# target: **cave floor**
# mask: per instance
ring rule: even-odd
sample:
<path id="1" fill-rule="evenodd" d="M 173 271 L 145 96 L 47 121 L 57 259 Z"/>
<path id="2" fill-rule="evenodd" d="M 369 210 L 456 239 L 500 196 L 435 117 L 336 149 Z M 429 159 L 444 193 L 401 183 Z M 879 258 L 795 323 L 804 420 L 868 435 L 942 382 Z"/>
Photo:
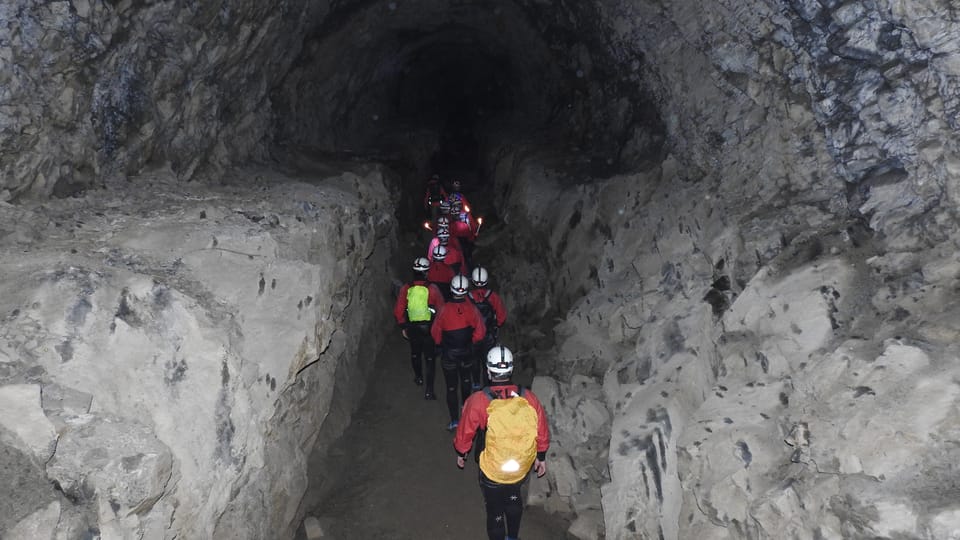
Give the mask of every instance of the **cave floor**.
<path id="1" fill-rule="evenodd" d="M 318 518 L 326 536 L 337 540 L 354 538 L 370 540 L 441 539 L 486 540 L 483 503 L 477 481 L 477 467 L 471 460 L 463 471 L 456 467 L 451 433 L 445 430 L 448 418 L 443 397 L 442 375 L 439 371 L 435 389 L 438 401 L 424 401 L 422 388 L 414 385 L 407 344 L 396 331 L 387 340 L 376 361 L 376 369 L 361 405 L 344 435 L 332 448 L 329 455 L 329 470 L 334 476 L 329 494 L 311 514 Z M 524 540 L 557 540 L 565 537 L 566 522 L 535 507 L 526 507 L 520 534 Z"/>
<path id="2" fill-rule="evenodd" d="M 449 419 L 446 409 L 442 372 L 438 358 L 434 390 L 438 400 L 424 401 L 422 387 L 415 385 L 409 359 L 409 347 L 396 328 L 384 329 L 390 333 L 380 351 L 363 400 L 344 434 L 332 447 L 327 458 L 327 488 L 316 507 L 306 512 L 319 520 L 326 538 L 378 540 L 435 539 L 486 540 L 484 507 L 477 480 L 478 468 L 471 459 L 464 470 L 457 469 L 451 433 L 445 429 Z M 540 508 L 527 506 L 521 524 L 521 538 L 525 540 L 558 540 L 566 538 L 567 521 Z M 405 279 L 410 275 L 404 262 L 413 258 L 422 238 L 406 237 L 406 254 L 395 263 L 397 275 Z M 305 538 L 302 527 L 297 540 Z M 547 481 L 533 477 L 530 482 Z"/>

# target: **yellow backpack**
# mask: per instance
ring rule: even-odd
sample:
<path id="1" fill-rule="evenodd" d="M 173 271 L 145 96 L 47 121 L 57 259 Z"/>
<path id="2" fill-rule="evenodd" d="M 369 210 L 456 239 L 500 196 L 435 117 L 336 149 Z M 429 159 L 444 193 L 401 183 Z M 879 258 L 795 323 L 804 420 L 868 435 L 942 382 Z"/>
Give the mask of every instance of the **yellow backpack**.
<path id="1" fill-rule="evenodd" d="M 488 416 L 483 449 L 479 456 L 479 466 L 486 477 L 495 482 L 505 484 L 514 484 L 522 481 L 530 470 L 536 458 L 537 449 L 538 417 L 537 412 L 523 396 L 523 387 L 510 398 L 499 398 L 488 386 L 484 390 L 490 400 L 487 409 Z"/>

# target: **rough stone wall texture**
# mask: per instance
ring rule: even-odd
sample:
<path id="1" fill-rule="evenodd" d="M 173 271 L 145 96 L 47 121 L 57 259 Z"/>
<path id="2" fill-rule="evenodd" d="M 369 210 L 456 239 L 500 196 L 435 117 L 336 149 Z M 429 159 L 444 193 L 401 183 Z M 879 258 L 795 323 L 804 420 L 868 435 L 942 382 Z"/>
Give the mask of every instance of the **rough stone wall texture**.
<path id="1" fill-rule="evenodd" d="M 537 389 L 549 404 L 556 439 L 549 459 L 561 465 L 548 472 L 553 497 L 532 493 L 532 501 L 579 516 L 571 530 L 581 538 L 597 538 L 603 528 L 607 538 L 757 538 L 789 531 L 790 538 L 866 538 L 901 535 L 931 539 L 952 537 L 958 529 L 954 464 L 946 454 L 960 427 L 953 413 L 958 405 L 955 307 L 948 293 L 958 283 L 957 234 L 935 249 L 898 253 L 868 231 L 799 205 L 782 210 L 779 220 L 757 224 L 753 215 L 736 215 L 736 205 L 711 199 L 679 177 L 674 159 L 649 172 L 575 184 L 565 172 L 528 157 L 517 170 L 507 201 L 513 231 L 532 231 L 533 239 L 516 239 L 515 247 L 538 241 L 556 255 L 527 265 L 507 254 L 512 271 L 497 281 L 518 312 L 551 314 L 543 299 L 570 296 L 552 330 L 557 345 L 550 351 L 526 351 L 520 358 L 554 374 L 556 380 Z M 772 257 L 757 268 L 726 263 L 755 256 L 765 244 Z M 599 453 L 584 434 L 608 434 L 607 452 Z M 573 241 L 582 234 L 595 239 L 590 245 Z M 767 242 L 769 238 L 790 238 L 785 244 Z M 797 227 L 808 234 L 786 236 Z"/>
<path id="2" fill-rule="evenodd" d="M 695 179 L 728 179 L 718 186 L 764 205 L 783 205 L 785 199 L 820 206 L 832 212 L 866 216 L 874 230 L 889 235 L 899 248 L 940 238 L 938 230 L 956 205 L 957 103 L 957 14 L 939 1 L 841 2 L 766 1 L 757 3 L 721 2 L 709 4 L 606 2 L 603 12 L 623 55 L 641 52 L 645 58 L 643 77 L 657 98 L 675 156 L 685 164 L 683 175 Z"/>
<path id="3" fill-rule="evenodd" d="M 702 5 L 606 2 L 604 12 L 623 58 L 644 54 L 643 75 L 657 99 L 667 132 L 666 160 L 645 172 L 603 179 L 553 151 L 506 145 L 494 156 L 505 219 L 520 237 L 512 242 L 519 254 L 529 245 L 550 245 L 546 269 L 521 265 L 502 286 L 516 292 L 515 309 L 543 315 L 558 307 L 563 320 L 553 327 L 557 348 L 538 355 L 537 366 L 555 361 L 557 457 L 576 471 L 553 470 L 550 486 L 575 486 L 556 509 L 584 512 L 600 483 L 606 538 L 865 538 L 880 537 L 956 538 L 960 525 L 955 466 L 944 452 L 957 434 L 957 362 L 955 310 L 951 297 L 957 281 L 956 142 L 956 15 L 941 5 L 923 3 L 717 3 Z M 577 374 L 601 383 L 610 421 L 578 410 L 588 394 L 565 382 Z M 577 437 L 585 422 L 593 432 L 610 432 L 606 475 Z M 580 538 L 597 537 L 596 527 L 579 527 Z"/>
<path id="4" fill-rule="evenodd" d="M 272 124 L 269 91 L 297 55 L 306 24 L 326 4 L 301 1 L 216 3 L 184 1 L 149 2 L 81 0 L 59 1 L 12 0 L 0 5 L 0 166 L 0 199 L 8 200 L 25 195 L 67 195 L 100 183 L 103 177 L 132 174 L 148 163 L 168 164 L 181 179 L 192 179 L 199 166 L 215 173 L 228 164 L 265 155 L 264 138 Z"/>
<path id="5" fill-rule="evenodd" d="M 14 530 L 45 527 L 72 538 L 72 531 L 94 530 L 109 538 L 290 538 L 299 524 L 299 504 L 306 488 L 306 461 L 331 413 L 340 430 L 360 396 L 380 340 L 372 329 L 383 327 L 390 312 L 391 286 L 386 270 L 393 246 L 395 200 L 380 169 L 372 167 L 306 183 L 268 172 L 231 175 L 233 185 L 215 188 L 178 184 L 172 172 L 144 175 L 129 186 L 39 205 L 6 206 L 3 215 L 3 289 L 0 402 L 21 403 L 0 412 L 0 437 L 7 458 L 35 464 L 16 473 L 15 484 L 46 478 L 48 496 L 29 500 L 4 515 L 4 536 Z"/>

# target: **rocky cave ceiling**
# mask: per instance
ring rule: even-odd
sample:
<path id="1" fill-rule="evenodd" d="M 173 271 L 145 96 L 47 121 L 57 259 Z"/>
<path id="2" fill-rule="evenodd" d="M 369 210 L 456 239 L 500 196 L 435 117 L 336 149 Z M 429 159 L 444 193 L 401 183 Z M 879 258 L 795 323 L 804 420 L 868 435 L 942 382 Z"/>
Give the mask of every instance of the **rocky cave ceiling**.
<path id="1" fill-rule="evenodd" d="M 475 1 L 450 3 L 436 0 L 397 2 L 224 2 L 216 6 L 199 2 L 126 2 L 16 2 L 0 7 L 0 21 L 8 22 L 5 55 L 13 68 L 5 73 L 4 136 L 0 142 L 6 200 L 25 195 L 70 195 L 95 184 L 97 177 L 130 174 L 154 164 L 168 164 L 183 180 L 193 178 L 199 168 L 214 173 L 234 163 L 265 159 L 274 144 L 307 145 L 333 151 L 365 152 L 402 131 L 477 130 L 477 120 L 505 122 L 531 133 L 548 129 L 555 136 L 574 134 L 578 144 L 597 147 L 616 157 L 623 142 L 639 124 L 657 124 L 657 116 L 643 97 L 639 56 L 614 47 L 602 28 L 596 2 Z"/>

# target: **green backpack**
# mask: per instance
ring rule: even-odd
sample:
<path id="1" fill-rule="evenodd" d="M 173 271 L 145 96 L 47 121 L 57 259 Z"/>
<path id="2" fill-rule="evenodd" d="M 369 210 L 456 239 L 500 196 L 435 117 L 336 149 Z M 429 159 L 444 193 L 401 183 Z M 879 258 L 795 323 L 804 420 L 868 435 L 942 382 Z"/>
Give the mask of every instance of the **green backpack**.
<path id="1" fill-rule="evenodd" d="M 432 313 L 429 307 L 428 298 L 429 300 L 429 290 L 427 286 L 421 285 L 413 285 L 407 289 L 407 320 L 412 323 L 429 322 L 432 317 Z"/>

